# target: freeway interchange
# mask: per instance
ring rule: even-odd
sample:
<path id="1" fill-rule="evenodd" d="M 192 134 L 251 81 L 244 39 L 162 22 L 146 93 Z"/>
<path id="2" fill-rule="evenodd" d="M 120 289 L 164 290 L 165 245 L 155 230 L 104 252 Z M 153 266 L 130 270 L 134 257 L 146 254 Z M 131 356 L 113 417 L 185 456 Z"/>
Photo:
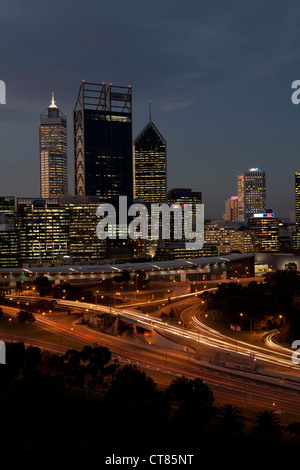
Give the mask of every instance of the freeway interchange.
<path id="1" fill-rule="evenodd" d="M 61 348 L 57 345 L 52 347 L 50 339 L 46 344 L 37 344 L 35 340 L 23 338 L 19 339 L 24 342 L 57 352 L 65 352 L 66 348 L 63 344 L 63 338 L 71 339 L 81 347 L 85 345 L 99 345 L 107 347 L 115 358 L 122 364 L 131 363 L 137 365 L 155 380 L 159 386 L 166 386 L 175 378 L 183 375 L 193 378 L 200 377 L 211 388 L 217 401 L 228 402 L 254 409 L 273 409 L 280 413 L 285 413 L 300 416 L 300 378 L 299 367 L 293 364 L 291 360 L 292 350 L 276 346 L 273 342 L 274 331 L 270 333 L 265 344 L 257 345 L 230 338 L 207 326 L 197 318 L 197 306 L 192 304 L 182 310 L 181 319 L 191 328 L 183 328 L 150 314 L 146 314 L 132 307 L 122 306 L 114 307 L 68 300 L 57 300 L 57 304 L 65 309 L 72 309 L 84 313 L 87 309 L 95 313 L 109 313 L 118 319 L 157 335 L 161 338 L 159 345 L 139 339 L 101 333 L 71 320 L 65 322 L 53 316 L 35 314 L 36 324 L 61 337 Z M 10 316 L 16 316 L 18 309 L 3 305 L 3 313 Z M 172 297 L 171 300 L 185 301 L 194 297 L 195 293 Z M 8 296 L 16 300 L 24 300 L 24 296 Z M 0 334 L 4 340 L 17 340 Z M 26 297 L 26 300 L 36 300 L 36 297 Z"/>

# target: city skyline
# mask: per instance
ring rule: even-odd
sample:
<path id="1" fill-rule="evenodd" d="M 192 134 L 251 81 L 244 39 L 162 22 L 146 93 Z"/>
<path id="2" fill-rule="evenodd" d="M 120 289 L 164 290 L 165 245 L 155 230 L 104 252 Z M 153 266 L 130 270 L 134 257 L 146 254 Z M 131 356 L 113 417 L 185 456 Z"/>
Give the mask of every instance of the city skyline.
<path id="1" fill-rule="evenodd" d="M 1 79 L 7 85 L 7 104 L 0 107 L 1 131 L 1 155 L 3 166 L 0 177 L 1 193 L 25 197 L 35 196 L 39 193 L 37 164 L 38 158 L 37 128 L 40 111 L 52 90 L 70 122 L 79 82 L 84 78 L 92 81 L 131 84 L 133 88 L 133 139 L 144 126 L 148 112 L 148 99 L 152 100 L 153 119 L 168 143 L 168 187 L 189 187 L 202 192 L 207 215 L 220 218 L 224 209 L 224 203 L 236 190 L 235 174 L 256 166 L 264 169 L 268 178 L 267 204 L 278 217 L 287 217 L 294 208 L 294 173 L 299 170 L 299 108 L 291 103 L 291 83 L 297 78 L 299 52 L 298 23 L 300 14 L 295 2 L 260 3 L 254 2 L 246 6 L 234 1 L 225 6 L 219 1 L 213 6 L 189 2 L 192 9 L 166 1 L 162 6 L 156 3 L 141 9 L 135 0 L 125 7 L 116 2 L 108 5 L 98 33 L 89 28 L 86 43 L 78 40 L 75 33 L 78 17 L 86 28 L 89 20 L 94 24 L 102 5 L 94 6 L 95 18 L 89 19 L 78 2 L 66 2 L 58 7 L 55 2 L 44 11 L 37 12 L 33 2 L 25 11 L 8 3 L 3 5 L 4 23 L 1 34 L 5 36 Z M 69 131 L 69 188 L 73 193 L 72 136 Z M 43 27 L 44 21 L 55 23 L 57 27 L 57 38 L 47 37 Z M 271 5 L 273 21 L 267 21 Z M 117 15 L 112 14 L 117 3 L 119 7 Z M 22 39 L 17 30 L 22 25 Z M 93 59 L 101 56 L 100 65 Z M 14 62 L 8 58 L 12 55 L 17 58 Z"/>

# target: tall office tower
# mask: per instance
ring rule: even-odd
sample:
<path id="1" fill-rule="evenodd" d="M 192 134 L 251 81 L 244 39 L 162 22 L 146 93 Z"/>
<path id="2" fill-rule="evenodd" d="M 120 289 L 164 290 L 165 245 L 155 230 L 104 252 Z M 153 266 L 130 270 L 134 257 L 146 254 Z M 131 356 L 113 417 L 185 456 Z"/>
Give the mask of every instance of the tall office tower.
<path id="1" fill-rule="evenodd" d="M 60 111 L 55 102 L 54 97 L 54 93 L 52 93 L 52 98 L 51 103 L 47 109 L 40 115 L 40 176 L 41 198 L 51 198 L 68 194 L 68 179 L 67 156 L 67 121 L 65 115 Z"/>
<path id="2" fill-rule="evenodd" d="M 248 229 L 255 232 L 254 238 L 255 242 L 255 252 L 278 252 L 280 247 L 279 242 L 279 219 L 275 218 L 273 213 L 267 212 L 269 213 L 255 213 L 252 217 L 248 219 Z"/>
<path id="3" fill-rule="evenodd" d="M 300 231 L 300 172 L 296 172 L 295 175 L 295 215 L 296 227 L 297 231 Z"/>
<path id="4" fill-rule="evenodd" d="M 245 182 L 244 174 L 239 174 L 238 177 L 238 185 L 237 183 L 238 189 L 238 222 L 244 222 L 245 218 L 245 213 L 244 194 L 244 180 Z"/>
<path id="5" fill-rule="evenodd" d="M 97 196 L 103 201 L 118 204 L 118 196 L 127 196 L 129 201 L 133 199 L 133 169 L 132 146 L 132 98 L 131 87 L 119 87 L 110 85 L 90 83 L 82 81 L 73 113 L 74 139 L 74 159 L 75 195 Z"/>
<path id="6" fill-rule="evenodd" d="M 262 213 L 266 212 L 266 177 L 265 172 L 260 170 L 257 168 L 252 168 L 247 171 L 242 174 L 243 175 L 238 175 L 238 197 L 240 202 L 239 211 L 239 221 L 245 221 L 250 218 L 256 213 Z M 242 220 L 242 210 L 244 215 Z"/>
<path id="7" fill-rule="evenodd" d="M 238 220 L 238 196 L 231 196 L 231 198 L 226 201 L 225 204 L 225 209 L 224 220 L 230 222 L 237 222 Z"/>
<path id="8" fill-rule="evenodd" d="M 298 249 L 300 249 L 300 172 L 296 172 L 295 175 L 295 215 L 296 229 L 293 235 L 293 248 Z"/>
<path id="9" fill-rule="evenodd" d="M 133 144 L 134 171 L 134 198 L 142 199 L 147 203 L 154 203 L 161 204 L 166 202 L 166 142 L 155 126 L 151 119 L 151 110 L 150 112 L 150 118 L 148 123 L 134 141 Z"/>

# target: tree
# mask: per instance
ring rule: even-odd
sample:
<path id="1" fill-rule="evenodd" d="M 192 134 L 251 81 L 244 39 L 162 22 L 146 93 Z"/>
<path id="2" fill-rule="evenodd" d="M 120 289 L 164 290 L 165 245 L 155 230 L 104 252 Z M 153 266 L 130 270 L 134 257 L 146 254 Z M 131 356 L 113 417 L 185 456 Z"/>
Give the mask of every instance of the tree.
<path id="1" fill-rule="evenodd" d="M 34 315 L 30 312 L 24 310 L 20 310 L 18 314 L 17 315 L 17 320 L 21 323 L 29 324 L 34 322 L 35 320 L 35 319 Z"/>
<path id="2" fill-rule="evenodd" d="M 214 400 L 212 391 L 204 384 L 202 380 L 198 378 L 194 379 L 189 379 L 183 376 L 172 381 L 167 390 L 167 395 L 170 400 L 178 403 L 182 403 L 188 400 L 196 401 L 203 406 L 207 406 L 209 407 L 213 406 Z"/>
<path id="3" fill-rule="evenodd" d="M 290 434 L 299 437 L 300 435 L 300 422 L 299 422 L 296 421 L 291 423 L 286 427 L 286 431 Z"/>
<path id="4" fill-rule="evenodd" d="M 269 411 L 268 409 L 264 411 L 260 412 L 255 416 L 255 420 L 252 428 L 253 432 L 263 438 L 268 439 L 276 439 L 280 437 L 283 433 L 283 429 L 281 425 L 278 417 L 273 410 Z"/>
<path id="5" fill-rule="evenodd" d="M 135 279 L 136 289 L 139 290 L 143 290 L 148 289 L 149 280 L 147 277 L 146 273 L 143 271 L 137 271 L 136 274 Z"/>
<path id="6" fill-rule="evenodd" d="M 194 434 L 195 430 L 191 428 L 190 424 L 192 421 L 197 423 L 197 432 L 205 432 L 210 421 L 215 415 L 216 410 L 214 406 L 214 400 L 212 391 L 204 384 L 202 380 L 198 378 L 194 379 L 189 379 L 183 376 L 176 379 L 170 384 L 166 392 L 171 404 L 177 408 L 174 415 L 173 423 L 177 431 L 184 429 L 188 432 Z"/>
<path id="7" fill-rule="evenodd" d="M 41 297 L 51 294 L 52 288 L 50 280 L 45 276 L 41 275 L 35 279 L 34 284 L 36 287 Z"/>
<path id="8" fill-rule="evenodd" d="M 243 417 L 240 410 L 230 404 L 226 404 L 222 406 L 217 412 L 216 421 L 217 429 L 224 433 L 239 434 L 242 430 L 244 425 L 243 421 Z"/>
<path id="9" fill-rule="evenodd" d="M 152 378 L 148 377 L 144 372 L 142 372 L 136 367 L 130 364 L 118 369 L 110 385 L 108 393 L 112 400 L 121 404 L 139 406 L 147 402 L 150 403 L 154 398 L 155 400 L 157 394 L 156 385 Z"/>

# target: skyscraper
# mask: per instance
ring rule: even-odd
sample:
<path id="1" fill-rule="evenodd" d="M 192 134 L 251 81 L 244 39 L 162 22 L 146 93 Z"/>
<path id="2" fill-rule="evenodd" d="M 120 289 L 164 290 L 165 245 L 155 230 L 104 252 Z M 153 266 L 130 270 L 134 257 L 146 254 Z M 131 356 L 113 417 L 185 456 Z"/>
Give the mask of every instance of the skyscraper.
<path id="1" fill-rule="evenodd" d="M 296 223 L 296 227 L 297 231 L 300 231 L 300 172 L 296 172 L 295 175 L 295 211 Z"/>
<path id="2" fill-rule="evenodd" d="M 296 230 L 294 234 L 293 235 L 293 247 L 296 249 L 300 249 L 300 172 L 296 172 L 295 175 L 295 212 Z"/>
<path id="3" fill-rule="evenodd" d="M 68 191 L 67 147 L 67 121 L 65 115 L 60 111 L 55 102 L 54 97 L 54 93 L 52 93 L 52 98 L 51 103 L 47 109 L 40 115 L 40 185 L 42 198 L 50 198 L 60 196 L 67 195 Z"/>
<path id="4" fill-rule="evenodd" d="M 134 141 L 133 145 L 134 161 L 134 198 L 142 199 L 147 203 L 155 203 L 160 204 L 166 202 L 166 142 L 152 121 L 150 111 L 150 118 L 148 123 Z"/>
<path id="5" fill-rule="evenodd" d="M 119 87 L 105 84 L 89 83 L 82 81 L 73 113 L 74 139 L 74 163 L 75 185 L 75 195 L 98 196 L 100 200 L 112 203 L 117 202 L 119 196 L 127 196 L 130 202 L 133 196 L 132 126 L 132 106 L 131 87 Z"/>
<path id="6" fill-rule="evenodd" d="M 265 172 L 260 170 L 257 168 L 252 168 L 247 171 L 242 174 L 243 175 L 238 175 L 238 187 L 239 209 L 239 221 L 246 221 L 254 215 L 252 214 L 266 212 L 266 177 Z"/>
<path id="7" fill-rule="evenodd" d="M 226 201 L 225 204 L 225 209 L 224 220 L 230 222 L 237 222 L 238 220 L 238 196 L 231 196 L 231 198 Z"/>
<path id="8" fill-rule="evenodd" d="M 238 177 L 238 185 L 237 183 L 238 189 L 238 220 L 239 222 L 243 222 L 245 219 L 245 213 L 244 194 L 244 180 L 245 182 L 244 174 L 239 174 Z"/>

